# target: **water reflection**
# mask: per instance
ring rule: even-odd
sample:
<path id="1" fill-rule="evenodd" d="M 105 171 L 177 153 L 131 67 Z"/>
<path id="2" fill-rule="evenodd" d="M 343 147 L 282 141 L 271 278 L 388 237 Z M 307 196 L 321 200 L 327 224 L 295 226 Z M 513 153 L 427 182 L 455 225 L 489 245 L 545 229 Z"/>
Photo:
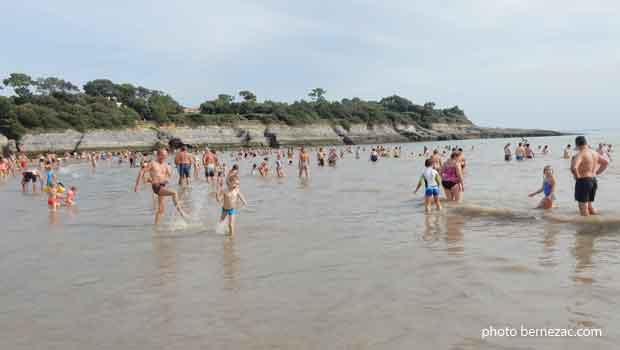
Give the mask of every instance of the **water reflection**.
<path id="1" fill-rule="evenodd" d="M 240 264 L 240 260 L 236 252 L 235 243 L 235 237 L 227 237 L 223 242 L 223 248 L 222 263 L 225 287 L 225 289 L 232 291 L 237 291 L 239 288 L 239 280 L 238 282 Z"/>

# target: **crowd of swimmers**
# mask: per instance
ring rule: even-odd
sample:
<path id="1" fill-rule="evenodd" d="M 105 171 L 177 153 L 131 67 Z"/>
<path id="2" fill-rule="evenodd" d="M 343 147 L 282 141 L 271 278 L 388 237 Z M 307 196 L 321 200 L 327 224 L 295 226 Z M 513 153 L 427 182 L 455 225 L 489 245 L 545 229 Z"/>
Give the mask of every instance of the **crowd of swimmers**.
<path id="1" fill-rule="evenodd" d="M 169 196 L 180 216 L 187 216 L 180 205 L 177 192 L 168 185 L 173 174 L 173 168 L 168 162 L 168 150 L 163 148 L 151 153 L 126 151 L 122 152 L 98 152 L 66 153 L 61 159 L 54 154 L 38 156 L 38 165 L 22 153 L 8 157 L 0 157 L 0 179 L 21 173 L 21 190 L 26 193 L 30 188 L 34 193 L 38 190 L 47 193 L 48 208 L 55 211 L 62 206 L 72 207 L 78 190 L 75 186 L 66 187 L 57 177 L 56 170 L 65 162 L 75 160 L 87 161 L 94 170 L 98 162 L 105 161 L 121 164 L 126 163 L 132 168 L 139 168 L 134 190 L 139 191 L 141 184 L 149 184 L 156 201 L 155 223 L 159 224 L 165 209 L 165 201 Z M 248 204 L 240 189 L 240 177 L 238 163 L 228 168 L 221 154 L 215 150 L 207 148 L 200 152 L 194 152 L 183 145 L 173 156 L 180 187 L 188 187 L 192 178 L 204 177 L 209 184 L 215 187 L 217 201 L 222 204 L 220 221 L 228 221 L 229 233 L 234 233 L 236 214 L 239 204 Z M 464 149 L 447 145 L 431 151 L 426 145 L 421 153 L 408 155 L 410 159 L 423 159 L 425 167 L 417 182 L 416 193 L 423 187 L 425 212 L 431 212 L 433 207 L 441 211 L 441 192 L 446 201 L 460 202 L 465 190 L 466 159 Z M 572 145 L 567 145 L 563 151 L 563 158 L 571 160 L 571 171 L 575 179 L 575 199 L 579 204 L 580 214 L 585 216 L 598 214 L 593 206 L 598 186 L 596 177 L 605 171 L 611 159 L 612 145 L 599 144 L 596 150 L 591 149 L 584 136 L 575 138 L 574 156 Z M 310 178 L 311 158 L 309 149 L 303 146 L 298 149 L 244 148 L 229 153 L 231 162 L 238 162 L 245 159 L 253 162 L 251 175 L 285 177 L 287 164 L 292 168 L 297 158 L 297 177 Z M 318 147 L 314 149 L 317 167 L 334 166 L 349 153 L 357 160 L 368 150 L 368 160 L 373 163 L 382 158 L 402 158 L 402 147 L 386 147 L 346 146 L 339 149 L 332 147 Z M 543 179 L 541 187 L 528 196 L 545 195 L 536 208 L 553 209 L 556 197 L 557 179 L 551 166 L 547 164 L 543 169 Z M 504 160 L 511 161 L 514 153 L 516 160 L 521 161 L 534 158 L 536 154 L 549 155 L 552 149 L 547 145 L 539 145 L 537 153 L 527 140 L 523 138 L 513 151 L 510 142 L 504 146 Z M 270 159 L 275 159 L 272 169 Z"/>

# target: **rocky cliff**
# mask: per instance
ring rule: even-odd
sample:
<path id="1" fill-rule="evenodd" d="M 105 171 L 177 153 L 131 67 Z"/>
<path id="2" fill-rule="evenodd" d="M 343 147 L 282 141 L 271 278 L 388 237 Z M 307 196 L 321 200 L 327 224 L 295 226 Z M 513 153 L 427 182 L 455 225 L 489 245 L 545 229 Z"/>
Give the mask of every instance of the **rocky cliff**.
<path id="1" fill-rule="evenodd" d="M 423 128 L 417 125 L 385 124 L 371 127 L 365 124 L 353 124 L 346 127 L 325 123 L 313 124 L 301 126 L 292 126 L 284 124 L 266 124 L 256 121 L 246 121 L 231 125 L 184 127 L 145 125 L 139 128 L 122 130 L 96 130 L 83 133 L 72 130 L 53 133 L 27 134 L 20 142 L 20 149 L 27 152 L 43 152 L 50 151 L 57 152 L 91 150 L 109 150 L 132 149 L 149 150 L 159 144 L 168 145 L 172 140 L 178 144 L 203 145 L 219 148 L 234 147 L 246 145 L 278 146 L 309 144 L 350 144 L 400 142 L 498 137 L 542 136 L 561 135 L 557 132 L 542 130 L 504 129 L 481 128 L 470 124 L 436 123 L 427 128 Z M 5 137 L 0 136 L 0 146 L 8 142 Z"/>

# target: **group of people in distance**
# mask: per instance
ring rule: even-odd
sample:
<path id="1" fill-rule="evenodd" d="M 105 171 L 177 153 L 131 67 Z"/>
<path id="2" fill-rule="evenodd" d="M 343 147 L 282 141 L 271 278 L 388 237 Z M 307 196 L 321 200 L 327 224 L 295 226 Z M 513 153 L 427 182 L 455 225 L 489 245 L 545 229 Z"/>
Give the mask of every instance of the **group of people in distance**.
<path id="1" fill-rule="evenodd" d="M 76 186 L 65 187 L 63 183 L 58 181 L 55 171 L 61 167 L 61 160 L 54 154 L 49 154 L 46 156 L 40 155 L 38 161 L 38 165 L 33 165 L 33 161 L 29 159 L 25 153 L 20 153 L 9 157 L 0 156 L 0 179 L 4 180 L 11 176 L 21 174 L 21 179 L 20 184 L 22 193 L 26 193 L 30 188 L 33 194 L 39 191 L 47 193 L 47 203 L 50 210 L 55 211 L 62 206 L 71 207 L 75 204 L 75 197 L 77 193 Z"/>

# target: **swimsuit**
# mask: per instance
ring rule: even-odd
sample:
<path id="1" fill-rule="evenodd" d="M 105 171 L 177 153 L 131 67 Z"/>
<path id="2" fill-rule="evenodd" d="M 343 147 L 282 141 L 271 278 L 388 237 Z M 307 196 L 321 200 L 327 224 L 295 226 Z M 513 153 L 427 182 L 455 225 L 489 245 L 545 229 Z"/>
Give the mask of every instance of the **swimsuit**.
<path id="1" fill-rule="evenodd" d="M 57 196 L 55 195 L 51 196 L 49 196 L 48 199 L 48 205 L 50 206 L 54 206 L 56 204 L 57 200 Z"/>
<path id="2" fill-rule="evenodd" d="M 236 214 L 236 209 L 234 208 L 227 209 L 223 208 L 222 209 L 222 214 L 232 216 Z"/>
<path id="3" fill-rule="evenodd" d="M 446 166 L 443 171 L 441 175 L 442 177 L 442 186 L 448 190 L 451 190 L 458 182 L 458 176 L 456 168 L 453 166 Z"/>
<path id="4" fill-rule="evenodd" d="M 160 190 L 165 187 L 166 187 L 167 183 L 168 182 L 165 182 L 161 183 L 154 183 L 152 184 L 152 188 L 153 192 L 157 195 L 159 195 Z"/>
<path id="5" fill-rule="evenodd" d="M 206 171 L 206 176 L 209 177 L 214 177 L 215 175 L 215 166 L 211 163 L 209 164 L 207 164 Z"/>
<path id="6" fill-rule="evenodd" d="M 576 180 L 575 187 L 575 200 L 580 203 L 594 202 L 598 186 L 596 178 L 592 177 L 584 177 Z"/>
<path id="7" fill-rule="evenodd" d="M 32 171 L 25 171 L 27 172 L 23 172 L 23 177 L 22 181 L 23 183 L 32 182 L 36 182 L 38 175 L 37 175 Z"/>
<path id="8" fill-rule="evenodd" d="M 178 167 L 179 174 L 181 178 L 186 177 L 184 178 L 189 178 L 190 176 L 191 164 L 179 164 Z"/>

